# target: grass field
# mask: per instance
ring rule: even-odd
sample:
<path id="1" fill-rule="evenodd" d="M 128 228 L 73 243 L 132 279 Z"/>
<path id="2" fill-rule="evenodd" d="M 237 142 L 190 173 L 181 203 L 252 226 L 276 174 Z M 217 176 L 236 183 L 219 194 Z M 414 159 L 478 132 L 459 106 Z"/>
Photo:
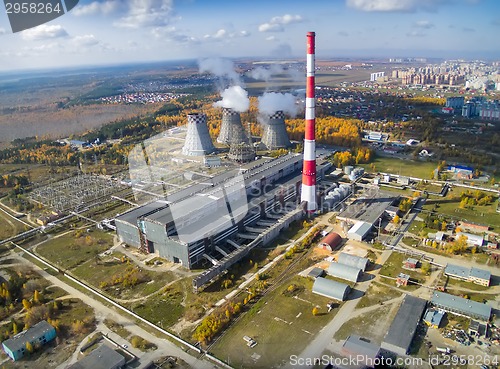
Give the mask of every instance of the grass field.
<path id="1" fill-rule="evenodd" d="M 409 257 L 404 254 L 397 252 L 392 252 L 392 253 L 386 262 L 383 266 L 380 271 L 380 275 L 395 278 L 401 273 L 408 274 L 410 277 L 410 279 L 419 283 L 424 283 L 427 277 L 421 273 L 418 268 L 417 271 L 408 270 L 403 268 L 403 261 Z M 415 286 L 409 285 L 407 286 L 401 286 L 400 289 L 407 289 Z"/>
<path id="2" fill-rule="evenodd" d="M 414 177 L 425 179 L 430 179 L 431 172 L 436 168 L 436 163 L 416 160 L 404 160 L 396 158 L 382 157 L 376 157 L 373 163 L 375 166 L 375 171 Z M 371 163 L 362 165 L 367 171 L 371 171 Z"/>
<path id="3" fill-rule="evenodd" d="M 398 297 L 402 295 L 402 293 L 393 288 L 391 288 L 383 284 L 376 282 L 371 282 L 370 286 L 357 305 L 356 308 L 359 309 L 370 306 L 383 303 L 384 302 Z"/>
<path id="4" fill-rule="evenodd" d="M 496 201 L 492 205 L 482 206 L 475 206 L 468 208 L 459 208 L 460 203 L 460 199 L 455 200 L 444 198 L 446 199 L 434 200 L 428 200 L 423 208 L 426 210 L 433 210 L 434 205 L 438 205 L 436 211 L 441 214 L 445 215 L 456 220 L 466 220 L 475 223 L 487 225 L 493 228 L 494 232 L 500 230 L 500 214 L 496 212 Z M 456 193 L 458 194 L 462 191 L 460 190 Z"/>
<path id="5" fill-rule="evenodd" d="M 0 240 L 2 240 L 18 234 L 23 232 L 27 226 L 15 219 L 11 217 L 4 213 L 3 209 L 0 209 Z"/>
<path id="6" fill-rule="evenodd" d="M 273 291 L 258 302 L 247 311 L 237 323 L 227 330 L 224 336 L 210 349 L 217 357 L 228 361 L 232 367 L 258 367 L 267 368 L 274 367 L 288 361 L 290 353 L 299 353 L 307 344 L 333 317 L 338 310 L 338 307 L 329 313 L 327 313 L 326 305 L 330 300 L 324 297 L 315 295 L 311 292 L 313 281 L 307 278 L 295 276 L 289 282 Z M 292 283 L 300 288 L 296 298 L 282 293 Z M 251 336 L 258 344 L 253 348 L 248 348 L 242 336 Z M 320 309 L 320 314 L 314 317 L 311 310 L 317 305 Z"/>
<path id="7" fill-rule="evenodd" d="M 111 235 L 105 232 L 94 230 L 85 234 L 79 238 L 75 238 L 73 231 L 60 237 L 52 239 L 38 246 L 36 252 L 59 266 L 66 269 L 71 269 L 89 260 L 94 259 L 96 255 L 110 248 L 113 244 Z M 88 241 L 85 238 L 90 237 Z"/>

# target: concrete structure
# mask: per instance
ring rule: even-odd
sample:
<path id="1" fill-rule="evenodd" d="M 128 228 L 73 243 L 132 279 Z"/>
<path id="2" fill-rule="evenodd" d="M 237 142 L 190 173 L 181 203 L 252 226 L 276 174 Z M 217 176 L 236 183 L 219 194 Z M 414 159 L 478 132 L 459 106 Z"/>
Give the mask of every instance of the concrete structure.
<path id="1" fill-rule="evenodd" d="M 339 234 L 335 232 L 331 232 L 322 239 L 319 245 L 321 247 L 325 249 L 329 249 L 331 251 L 335 250 L 342 242 L 342 238 Z"/>
<path id="2" fill-rule="evenodd" d="M 438 329 L 445 314 L 443 311 L 439 311 L 434 309 L 428 309 L 424 317 L 424 323 L 426 323 L 429 327 Z"/>
<path id="3" fill-rule="evenodd" d="M 316 178 L 315 129 L 315 32 L 307 32 L 307 52 L 306 75 L 306 96 L 305 119 L 304 157 L 301 194 L 301 202 L 307 202 L 306 210 L 311 213 L 317 211 Z"/>
<path id="4" fill-rule="evenodd" d="M 67 368 L 68 369 L 119 369 L 124 367 L 126 362 L 125 357 L 118 353 L 118 352 L 103 344 L 99 347 L 77 362 Z"/>
<path id="5" fill-rule="evenodd" d="M 396 286 L 398 287 L 403 286 L 407 286 L 409 282 L 410 278 L 409 274 L 399 273 L 396 279 Z"/>
<path id="6" fill-rule="evenodd" d="M 357 282 L 361 274 L 361 269 L 343 264 L 334 262 L 330 264 L 328 270 L 328 274 L 334 277 L 342 279 L 353 282 Z"/>
<path id="7" fill-rule="evenodd" d="M 452 278 L 458 279 L 466 281 L 485 286 L 490 286 L 491 274 L 488 270 L 486 270 L 472 267 L 468 268 L 456 265 L 451 264 L 447 264 L 444 271 L 444 274 Z"/>
<path id="8" fill-rule="evenodd" d="M 355 335 L 350 335 L 344 342 L 341 349 L 341 355 L 345 357 L 362 358 L 362 360 L 358 364 L 368 367 L 374 366 L 375 360 L 379 356 L 380 350 L 380 346 L 376 345 L 372 343 L 368 339 Z"/>
<path id="9" fill-rule="evenodd" d="M 337 262 L 346 265 L 357 268 L 364 272 L 366 269 L 369 263 L 369 259 L 341 252 L 338 256 Z"/>
<path id="10" fill-rule="evenodd" d="M 209 154 L 215 151 L 208 129 L 206 115 L 199 113 L 188 114 L 187 132 L 184 145 L 182 149 L 182 154 L 190 156 L 201 156 Z"/>
<path id="11" fill-rule="evenodd" d="M 2 347 L 5 352 L 12 360 L 16 361 L 22 358 L 26 354 L 27 350 L 26 345 L 29 342 L 33 348 L 38 346 L 42 346 L 56 338 L 56 329 L 46 321 L 42 320 L 30 328 L 17 334 L 17 335 L 2 342 Z"/>
<path id="12" fill-rule="evenodd" d="M 291 145 L 286 129 L 285 120 L 285 116 L 283 111 L 276 111 L 275 113 L 267 117 L 266 117 L 263 129 L 264 130 L 261 142 L 269 150 L 274 150 L 282 148 L 287 148 L 291 146 Z"/>
<path id="13" fill-rule="evenodd" d="M 385 76 L 385 72 L 375 72 L 370 74 L 370 81 L 372 82 L 376 81 L 380 78 L 383 78 Z"/>
<path id="14" fill-rule="evenodd" d="M 241 122 L 241 118 L 239 113 L 230 108 L 223 108 L 223 111 L 221 127 L 217 142 L 228 145 L 246 143 L 248 140 Z"/>
<path id="15" fill-rule="evenodd" d="M 447 97 L 446 100 L 445 107 L 462 110 L 463 107 L 465 102 L 463 96 L 458 96 L 454 97 Z"/>
<path id="16" fill-rule="evenodd" d="M 238 144 L 231 144 L 230 149 L 228 154 L 228 158 L 233 161 L 239 163 L 246 163 L 250 162 L 254 160 L 256 156 L 255 150 L 250 144 L 244 143 Z"/>
<path id="17" fill-rule="evenodd" d="M 345 301 L 350 291 L 349 285 L 331 280 L 325 278 L 320 277 L 316 278 L 312 288 L 312 292 L 320 295 L 340 301 Z"/>
<path id="18" fill-rule="evenodd" d="M 460 297 L 437 291 L 435 291 L 431 299 L 431 304 L 438 308 L 451 313 L 476 319 L 483 321 L 487 321 L 490 319 L 492 310 L 490 306 Z"/>
<path id="19" fill-rule="evenodd" d="M 381 346 L 382 348 L 404 356 L 408 354 L 418 325 L 426 306 L 426 301 L 422 299 L 414 297 L 410 295 L 406 295 L 386 335 L 385 336 Z"/>
<path id="20" fill-rule="evenodd" d="M 365 222 L 371 225 L 378 224 L 378 220 L 385 215 L 387 208 L 393 204 L 396 198 L 393 194 L 382 191 L 377 191 L 372 197 L 366 198 L 358 198 L 349 206 L 344 210 L 338 214 L 337 219 L 353 224 L 359 221 Z"/>
<path id="21" fill-rule="evenodd" d="M 367 235 L 371 229 L 372 228 L 372 224 L 360 221 L 358 222 L 357 222 L 349 229 L 348 234 L 348 238 L 351 239 L 359 241 L 363 241 L 363 240 Z"/>

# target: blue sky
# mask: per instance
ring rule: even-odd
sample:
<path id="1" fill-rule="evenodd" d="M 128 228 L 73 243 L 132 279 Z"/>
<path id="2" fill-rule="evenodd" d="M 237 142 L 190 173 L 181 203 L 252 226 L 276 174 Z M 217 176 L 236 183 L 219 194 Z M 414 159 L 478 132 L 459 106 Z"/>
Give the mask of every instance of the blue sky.
<path id="1" fill-rule="evenodd" d="M 373 56 L 420 56 L 427 57 L 500 58 L 500 1 L 494 0 L 221 0 L 80 0 L 80 4 L 69 13 L 44 25 L 12 35 L 4 8 L 0 4 L 0 71 L 19 69 L 169 60 L 215 56 L 228 57 L 302 57 L 305 52 L 305 35 L 309 30 L 317 33 L 317 58 Z"/>

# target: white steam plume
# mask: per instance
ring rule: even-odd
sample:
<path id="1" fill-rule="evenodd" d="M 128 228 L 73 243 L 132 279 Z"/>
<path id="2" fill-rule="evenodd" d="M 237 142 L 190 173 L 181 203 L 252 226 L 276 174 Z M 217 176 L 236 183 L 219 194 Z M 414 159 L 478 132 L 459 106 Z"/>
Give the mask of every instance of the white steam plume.
<path id="1" fill-rule="evenodd" d="M 232 86 L 224 90 L 221 94 L 222 98 L 223 99 L 213 104 L 218 107 L 230 108 L 238 112 L 244 112 L 248 110 L 250 103 L 248 96 L 248 92 L 239 86 Z"/>
<path id="2" fill-rule="evenodd" d="M 260 66 L 252 70 L 248 74 L 248 76 L 254 79 L 258 80 L 262 80 L 266 82 L 271 81 L 272 77 L 278 75 L 283 74 L 289 77 L 295 82 L 301 82 L 305 80 L 305 76 L 304 73 L 296 69 L 290 69 L 292 68 L 285 69 L 283 66 L 275 64 L 271 64 L 269 68 L 262 67 Z"/>
<path id="3" fill-rule="evenodd" d="M 231 60 L 220 58 L 206 58 L 198 61 L 199 69 L 200 73 L 208 72 L 218 77 L 224 81 L 227 81 L 229 85 L 237 85 L 241 86 L 242 84 L 239 74 L 235 71 L 233 62 Z"/>
<path id="4" fill-rule="evenodd" d="M 271 115 L 280 110 L 289 115 L 293 117 L 298 113 L 299 108 L 296 102 L 296 98 L 292 94 L 288 93 L 280 93 L 271 92 L 265 93 L 262 96 L 258 97 L 258 102 L 259 112 L 262 114 Z"/>

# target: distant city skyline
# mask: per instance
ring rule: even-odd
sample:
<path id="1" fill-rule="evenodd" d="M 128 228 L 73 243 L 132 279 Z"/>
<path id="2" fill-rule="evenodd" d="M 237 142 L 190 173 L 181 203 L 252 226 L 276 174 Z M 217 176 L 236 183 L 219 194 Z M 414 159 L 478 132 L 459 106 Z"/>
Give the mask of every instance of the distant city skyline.
<path id="1" fill-rule="evenodd" d="M 0 71 L 45 68 L 203 58 L 216 56 L 223 57 L 290 58 L 305 56 L 304 42 L 306 31 L 315 31 L 317 35 L 317 58 L 354 57 L 423 57 L 500 59 L 500 2 L 496 0 L 319 0 L 309 1 L 287 0 L 255 0 L 248 2 L 229 0 L 80 0 L 80 4 L 69 13 L 44 25 L 12 35 L 4 7 L 0 6 Z"/>

